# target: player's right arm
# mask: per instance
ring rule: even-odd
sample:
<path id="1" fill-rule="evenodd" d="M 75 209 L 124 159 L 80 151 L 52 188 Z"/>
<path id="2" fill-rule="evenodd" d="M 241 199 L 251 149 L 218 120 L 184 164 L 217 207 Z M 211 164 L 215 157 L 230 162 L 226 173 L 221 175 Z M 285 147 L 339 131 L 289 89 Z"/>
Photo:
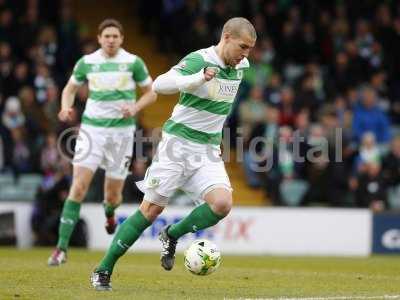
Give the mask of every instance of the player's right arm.
<path id="1" fill-rule="evenodd" d="M 58 115 L 59 120 L 65 122 L 71 120 L 73 111 L 73 106 L 76 94 L 79 88 L 87 79 L 86 75 L 88 68 L 84 61 L 83 56 L 76 64 L 73 70 L 73 72 L 68 82 L 64 88 L 62 92 L 61 105 L 61 109 Z"/>
<path id="2" fill-rule="evenodd" d="M 196 89 L 206 82 L 214 78 L 216 72 L 215 68 L 207 68 L 201 55 L 197 53 L 192 53 L 187 56 L 177 65 L 167 72 L 157 77 L 153 84 L 153 89 L 156 93 L 163 94 L 172 94 Z"/>
<path id="3" fill-rule="evenodd" d="M 64 88 L 62 92 L 61 107 L 61 109 L 58 115 L 59 120 L 63 122 L 67 122 L 67 121 L 71 120 L 73 109 L 72 107 L 74 103 L 75 97 L 76 94 L 79 88 L 79 86 L 74 84 L 70 79 Z"/>

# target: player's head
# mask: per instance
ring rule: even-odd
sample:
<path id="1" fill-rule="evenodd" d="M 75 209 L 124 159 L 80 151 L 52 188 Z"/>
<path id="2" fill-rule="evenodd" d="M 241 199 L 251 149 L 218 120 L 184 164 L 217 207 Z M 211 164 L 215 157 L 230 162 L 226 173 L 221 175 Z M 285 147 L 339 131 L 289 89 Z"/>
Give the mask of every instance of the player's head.
<path id="1" fill-rule="evenodd" d="M 114 56 L 117 52 L 121 45 L 123 41 L 123 28 L 120 22 L 114 19 L 106 19 L 98 25 L 98 41 L 101 46 L 104 52 L 109 56 Z"/>
<path id="2" fill-rule="evenodd" d="M 228 65 L 233 66 L 237 65 L 244 57 L 248 57 L 250 50 L 254 47 L 257 37 L 256 32 L 254 27 L 247 19 L 240 17 L 236 17 L 230 19 L 224 24 L 221 36 L 221 41 L 219 42 L 223 44 L 223 58 Z"/>

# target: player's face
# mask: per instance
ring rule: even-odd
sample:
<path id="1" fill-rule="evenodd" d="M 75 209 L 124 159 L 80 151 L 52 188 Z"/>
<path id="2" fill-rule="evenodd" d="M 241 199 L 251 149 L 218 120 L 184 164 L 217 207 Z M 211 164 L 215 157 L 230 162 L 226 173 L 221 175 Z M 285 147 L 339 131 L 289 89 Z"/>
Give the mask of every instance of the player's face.
<path id="1" fill-rule="evenodd" d="M 101 46 L 101 47 L 105 53 L 109 56 L 114 56 L 117 52 L 121 45 L 123 41 L 123 36 L 117 27 L 107 27 L 102 31 L 101 35 L 98 35 L 98 41 Z"/>
<path id="2" fill-rule="evenodd" d="M 225 62 L 229 65 L 233 67 L 237 65 L 244 57 L 248 57 L 250 51 L 255 45 L 256 40 L 252 38 L 249 34 L 243 32 L 240 36 L 236 37 L 229 34 L 225 36 L 226 41 Z"/>

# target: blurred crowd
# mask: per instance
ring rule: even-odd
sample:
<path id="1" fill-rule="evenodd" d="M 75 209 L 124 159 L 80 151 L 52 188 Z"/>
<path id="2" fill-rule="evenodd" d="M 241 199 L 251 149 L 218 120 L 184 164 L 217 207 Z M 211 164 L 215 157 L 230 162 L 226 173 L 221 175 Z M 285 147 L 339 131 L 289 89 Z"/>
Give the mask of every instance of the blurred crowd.
<path id="1" fill-rule="evenodd" d="M 396 1 L 328 1 L 258 0 L 241 1 L 207 0 L 137 1 L 136 10 L 142 21 L 142 31 L 156 38 L 161 52 L 180 58 L 191 51 L 217 43 L 223 23 L 232 16 L 245 16 L 254 24 L 258 34 L 257 44 L 249 58 L 252 67 L 245 75 L 234 107 L 226 125 L 231 130 L 232 146 L 238 136 L 244 139 L 243 166 L 247 182 L 252 187 L 265 190 L 266 197 L 275 205 L 311 205 L 317 203 L 333 206 L 369 207 L 377 211 L 390 208 L 389 193 L 398 187 L 400 180 L 400 58 L 400 3 Z M 18 1 L 0 0 L 0 172 L 13 174 L 40 173 L 44 178 L 38 196 L 40 205 L 57 204 L 46 200 L 57 196 L 62 202 L 68 189 L 71 173 L 70 163 L 63 158 L 57 148 L 57 139 L 65 129 L 79 125 L 88 92 L 84 87 L 79 90 L 76 99 L 74 120 L 67 124 L 58 122 L 57 116 L 60 106 L 60 94 L 77 59 L 97 49 L 96 37 L 88 35 L 88 30 L 75 20 L 69 0 L 32 0 Z M 124 193 L 125 201 L 139 201 L 142 194 L 134 188 L 134 181 L 142 177 L 149 161 L 137 160 L 132 163 L 132 174 L 128 178 Z M 103 200 L 102 189 L 92 189 L 87 196 L 99 202 Z M 151 147 L 144 148 L 144 156 L 151 156 Z M 100 170 L 94 180 L 101 182 L 103 174 Z M 44 210 L 60 209 L 45 206 Z"/>
<path id="2" fill-rule="evenodd" d="M 276 205 L 309 205 L 320 202 L 330 206 L 369 207 L 377 211 L 392 208 L 387 194 L 399 189 L 400 179 L 400 65 L 400 1 L 319 1 L 263 0 L 235 1 L 215 0 L 161 1 L 141 1 L 139 6 L 143 32 L 156 35 L 160 50 L 181 57 L 194 50 L 206 47 L 217 42 L 224 22 L 232 16 L 246 16 L 255 26 L 258 36 L 257 44 L 250 54 L 251 70 L 245 74 L 236 103 L 226 125 L 231 130 L 232 142 L 240 135 L 244 138 L 244 160 L 243 165 L 248 184 L 255 188 L 263 188 L 267 197 Z"/>
<path id="3" fill-rule="evenodd" d="M 76 134 L 88 94 L 87 87 L 79 89 L 75 102 L 73 120 L 67 123 L 59 122 L 57 115 L 60 108 L 61 92 L 69 77 L 76 61 L 83 55 L 93 52 L 98 48 L 96 36 L 90 36 L 86 27 L 76 21 L 70 0 L 26 0 L 22 1 L 0 0 L 0 175 L 12 173 L 17 181 L 22 174 L 37 173 L 44 175 L 36 197 L 34 223 L 37 228 L 43 228 L 36 224 L 48 219 L 58 223 L 58 215 L 68 191 L 71 180 L 71 165 L 68 158 L 72 156 L 73 145 L 69 145 L 68 138 Z M 148 162 L 139 160 L 132 165 L 133 174 L 129 176 L 124 193 L 125 201 L 130 202 L 140 201 L 141 195 L 132 182 L 143 177 Z M 102 188 L 103 172 L 99 171 L 94 179 L 99 184 L 93 184 L 88 196 L 88 200 L 102 202 L 104 198 Z M 62 142 L 58 143 L 59 136 L 64 136 Z M 56 224 L 44 226 L 58 228 Z M 67 136 L 60 134 L 68 130 Z M 51 215 L 55 217 L 43 218 Z"/>

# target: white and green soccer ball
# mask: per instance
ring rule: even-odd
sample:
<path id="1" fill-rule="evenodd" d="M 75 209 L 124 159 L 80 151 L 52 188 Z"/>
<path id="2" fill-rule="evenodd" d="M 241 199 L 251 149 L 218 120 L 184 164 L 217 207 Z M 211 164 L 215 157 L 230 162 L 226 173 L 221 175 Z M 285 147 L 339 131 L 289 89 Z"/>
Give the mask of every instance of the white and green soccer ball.
<path id="1" fill-rule="evenodd" d="M 205 239 L 201 239 L 193 242 L 189 247 L 184 253 L 184 264 L 187 270 L 196 275 L 208 275 L 214 272 L 219 266 L 221 262 L 221 254 L 216 245 L 213 243 Z"/>

